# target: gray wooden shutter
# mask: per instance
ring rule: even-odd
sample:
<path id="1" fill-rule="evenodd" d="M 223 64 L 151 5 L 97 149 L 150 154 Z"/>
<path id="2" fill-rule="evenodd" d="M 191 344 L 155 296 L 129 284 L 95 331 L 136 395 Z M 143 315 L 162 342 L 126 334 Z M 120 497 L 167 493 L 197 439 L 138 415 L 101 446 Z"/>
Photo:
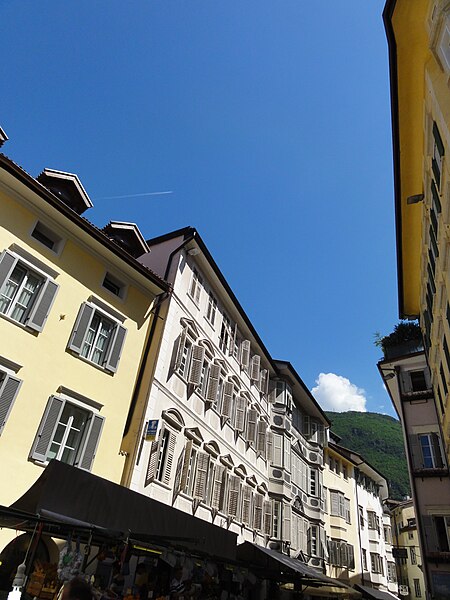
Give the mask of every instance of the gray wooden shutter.
<path id="1" fill-rule="evenodd" d="M 185 453 L 186 448 L 183 448 L 178 459 L 177 464 L 175 475 L 173 490 L 172 497 L 172 506 L 181 490 L 181 481 L 184 463 L 184 459 Z"/>
<path id="2" fill-rule="evenodd" d="M 278 466 L 283 466 L 283 437 L 281 434 L 277 434 L 273 433 L 273 463 Z"/>
<path id="3" fill-rule="evenodd" d="M 273 535 L 272 534 L 272 504 L 271 500 L 265 500 L 264 503 L 264 533 L 269 536 Z"/>
<path id="4" fill-rule="evenodd" d="M 152 442 L 149 456 L 144 487 L 145 487 L 155 480 L 158 463 L 161 445 L 163 434 L 163 427 L 157 440 Z"/>
<path id="5" fill-rule="evenodd" d="M 201 500 L 206 500 L 207 488 L 208 476 L 208 472 L 210 457 L 207 453 L 202 452 L 198 452 L 197 457 L 195 479 L 193 497 L 197 498 Z"/>
<path id="6" fill-rule="evenodd" d="M 249 367 L 250 359 L 250 354 L 251 344 L 249 340 L 244 340 L 241 344 L 241 352 L 240 361 L 241 365 L 244 369 Z"/>
<path id="7" fill-rule="evenodd" d="M 339 516 L 339 496 L 338 492 L 330 491 L 330 493 L 331 515 L 335 516 Z"/>
<path id="8" fill-rule="evenodd" d="M 353 545 L 349 544 L 347 545 L 348 555 L 348 565 L 349 569 L 354 570 L 355 568 L 354 548 Z"/>
<path id="9" fill-rule="evenodd" d="M 205 348 L 201 346 L 194 345 L 192 351 L 192 356 L 188 382 L 197 386 L 200 382 L 201 378 L 202 367 L 205 354 Z"/>
<path id="10" fill-rule="evenodd" d="M 35 439 L 30 455 L 31 459 L 41 462 L 45 462 L 47 453 L 50 445 L 53 439 L 54 433 L 64 406 L 65 402 L 63 399 L 53 396 L 52 395 L 48 402 Z"/>
<path id="11" fill-rule="evenodd" d="M 5 375 L 3 380 L 0 384 L 0 435 L 4 427 L 7 419 L 10 413 L 15 399 L 22 383 L 22 381 L 14 376 Z"/>
<path id="12" fill-rule="evenodd" d="M 192 440 L 188 440 L 184 449 L 183 456 L 183 465 L 181 475 L 180 487 L 180 491 L 185 492 L 187 487 L 189 472 L 191 456 L 192 454 L 193 442 Z"/>
<path id="13" fill-rule="evenodd" d="M 251 526 L 252 524 L 251 520 L 252 514 L 252 495 L 253 497 L 252 491 L 250 487 L 246 485 L 243 488 L 242 512 L 242 522 L 246 525 Z"/>
<path id="14" fill-rule="evenodd" d="M 400 372 L 400 376 L 401 392 L 403 393 L 407 393 L 412 392 L 412 386 L 411 379 L 410 375 L 408 371 L 403 370 Z"/>
<path id="15" fill-rule="evenodd" d="M 222 402 L 221 411 L 221 415 L 224 417 L 230 418 L 232 413 L 232 403 L 233 391 L 234 387 L 232 382 L 225 382 L 224 386 Z"/>
<path id="16" fill-rule="evenodd" d="M 254 530 L 261 531 L 262 527 L 263 518 L 262 520 L 263 504 L 263 497 L 261 493 L 256 493 L 254 497 L 253 523 Z"/>
<path id="17" fill-rule="evenodd" d="M 283 504 L 283 540 L 286 541 L 290 541 L 291 539 L 291 506 L 287 504 Z"/>
<path id="18" fill-rule="evenodd" d="M 251 445 L 255 445 L 256 441 L 257 421 L 258 412 L 254 409 L 249 409 L 247 412 L 247 424 L 246 439 Z"/>
<path id="19" fill-rule="evenodd" d="M 225 476 L 226 468 L 224 465 L 216 464 L 214 468 L 213 482 L 210 502 L 211 508 L 214 508 L 220 511 L 223 507 L 223 500 L 225 488 Z"/>
<path id="20" fill-rule="evenodd" d="M 228 499 L 228 515 L 237 518 L 239 517 L 239 502 L 240 496 L 241 480 L 239 476 L 231 475 L 229 480 Z"/>
<path id="21" fill-rule="evenodd" d="M 168 434 L 166 442 L 165 458 L 164 469 L 162 476 L 162 480 L 164 484 L 169 485 L 172 466 L 176 442 L 176 436 L 173 432 L 168 430 Z"/>
<path id="22" fill-rule="evenodd" d="M 256 447 L 257 451 L 265 455 L 266 451 L 266 436 L 267 426 L 265 422 L 259 419 L 257 429 L 257 434 Z"/>
<path id="23" fill-rule="evenodd" d="M 440 549 L 432 516 L 426 515 L 422 515 L 422 522 L 424 530 L 425 536 L 425 544 L 428 552 L 439 552 Z"/>
<path id="24" fill-rule="evenodd" d="M 424 467 L 423 461 L 423 457 L 422 452 L 419 435 L 415 434 L 411 434 L 407 437 L 409 437 L 409 443 L 412 461 L 413 465 L 412 464 L 413 469 L 420 469 Z"/>
<path id="25" fill-rule="evenodd" d="M 213 403 L 216 401 L 217 397 L 218 388 L 220 371 L 220 366 L 213 363 L 210 367 L 209 375 L 206 394 L 206 400 L 207 400 Z"/>
<path id="26" fill-rule="evenodd" d="M 80 354 L 82 349 L 84 340 L 95 311 L 94 307 L 86 303 L 83 303 L 80 308 L 75 324 L 68 347 L 73 351 Z"/>
<path id="27" fill-rule="evenodd" d="M 262 393 L 266 395 L 268 390 L 268 381 L 269 383 L 268 370 L 264 369 L 260 371 L 260 375 L 259 388 L 261 392 Z"/>
<path id="28" fill-rule="evenodd" d="M 442 468 L 445 466 L 444 465 L 441 448 L 439 435 L 435 433 L 431 433 L 431 437 L 433 452 L 435 460 L 435 467 L 438 468 Z"/>
<path id="29" fill-rule="evenodd" d="M 254 355 L 251 360 L 250 374 L 250 378 L 254 381 L 259 381 L 260 371 L 260 364 L 261 360 L 259 355 Z"/>
<path id="30" fill-rule="evenodd" d="M 267 446 L 266 457 L 269 462 L 273 462 L 274 458 L 273 445 L 273 433 L 270 429 L 267 432 L 266 442 Z"/>
<path id="31" fill-rule="evenodd" d="M 84 470 L 90 471 L 92 467 L 104 422 L 104 417 L 96 414 L 91 416 L 88 433 L 86 437 L 82 452 L 78 462 L 74 465 Z"/>
<path id="32" fill-rule="evenodd" d="M 3 286 L 5 282 L 9 277 L 15 266 L 18 260 L 17 257 L 7 250 L 4 250 L 0 257 L 0 291 Z"/>
<path id="33" fill-rule="evenodd" d="M 178 370 L 181 364 L 182 357 L 186 339 L 187 335 L 187 333 L 186 329 L 184 329 L 178 338 L 176 356 L 174 366 L 174 371 Z"/>
<path id="34" fill-rule="evenodd" d="M 246 398 L 242 396 L 238 396 L 236 400 L 235 422 L 234 425 L 235 430 L 239 432 L 243 432 L 245 425 L 245 420 Z"/>
<path id="35" fill-rule="evenodd" d="M 109 350 L 107 354 L 107 358 L 105 364 L 105 369 L 106 369 L 112 372 L 116 372 L 120 358 L 124 343 L 127 331 L 126 328 L 121 325 L 116 325 L 114 333 L 114 337 Z"/>
<path id="36" fill-rule="evenodd" d="M 440 133 L 437 126 L 436 122 L 433 122 L 433 126 L 432 130 L 434 139 L 440 156 L 443 157 L 445 153 L 445 149 L 442 140 Z"/>
<path id="37" fill-rule="evenodd" d="M 39 294 L 39 296 L 33 306 L 26 323 L 28 327 L 39 332 L 43 329 L 44 325 L 54 301 L 59 287 L 56 283 L 50 280 L 47 280 Z"/>

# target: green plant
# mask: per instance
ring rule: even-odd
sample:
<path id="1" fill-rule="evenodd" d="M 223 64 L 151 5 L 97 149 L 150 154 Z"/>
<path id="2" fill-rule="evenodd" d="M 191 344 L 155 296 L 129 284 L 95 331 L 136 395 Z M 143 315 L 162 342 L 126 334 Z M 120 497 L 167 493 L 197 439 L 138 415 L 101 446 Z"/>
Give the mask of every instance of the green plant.
<path id="1" fill-rule="evenodd" d="M 401 345 L 410 342 L 415 342 L 420 343 L 422 339 L 422 335 L 420 327 L 417 321 L 400 321 L 394 328 L 393 332 L 390 334 L 382 337 L 379 332 L 374 334 L 375 339 L 374 343 L 377 347 L 381 348 L 384 354 L 386 354 L 386 349 Z"/>

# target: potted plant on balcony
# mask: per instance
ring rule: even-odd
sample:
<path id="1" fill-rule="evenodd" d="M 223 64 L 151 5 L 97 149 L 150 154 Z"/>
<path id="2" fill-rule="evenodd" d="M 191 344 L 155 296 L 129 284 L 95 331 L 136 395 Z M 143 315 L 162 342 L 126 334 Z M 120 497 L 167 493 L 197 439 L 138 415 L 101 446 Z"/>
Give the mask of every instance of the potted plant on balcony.
<path id="1" fill-rule="evenodd" d="M 422 333 L 419 325 L 417 321 L 400 321 L 394 328 L 393 332 L 383 337 L 378 333 L 375 334 L 375 345 L 381 348 L 386 359 L 402 356 L 423 350 L 423 346 Z"/>

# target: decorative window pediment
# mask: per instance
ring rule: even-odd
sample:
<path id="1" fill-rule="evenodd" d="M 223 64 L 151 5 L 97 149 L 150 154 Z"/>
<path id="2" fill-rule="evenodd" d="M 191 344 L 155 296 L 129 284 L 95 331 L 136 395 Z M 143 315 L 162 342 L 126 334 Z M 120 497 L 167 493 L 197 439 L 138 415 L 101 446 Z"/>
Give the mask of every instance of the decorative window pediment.
<path id="1" fill-rule="evenodd" d="M 184 420 L 180 412 L 175 409 L 169 409 L 162 412 L 161 418 L 177 430 L 180 431 L 185 425 Z"/>
<path id="2" fill-rule="evenodd" d="M 247 472 L 245 466 L 241 464 L 236 467 L 235 468 L 234 470 L 236 474 L 237 475 L 243 478 L 244 478 L 247 476 Z"/>
<path id="3" fill-rule="evenodd" d="M 196 427 L 193 428 L 186 428 L 184 431 L 184 435 L 195 443 L 199 445 L 203 443 L 204 440 L 200 430 Z"/>
<path id="4" fill-rule="evenodd" d="M 198 328 L 193 320 L 182 317 L 180 320 L 182 327 L 186 329 L 189 335 L 195 339 L 197 339 L 198 338 L 200 334 Z"/>
<path id="5" fill-rule="evenodd" d="M 220 454 L 220 449 L 218 445 L 215 441 L 209 441 L 211 442 L 204 443 L 204 448 L 206 452 L 210 454 L 215 458 L 217 458 Z"/>
<path id="6" fill-rule="evenodd" d="M 227 455 L 220 457 L 220 462 L 226 466 L 227 467 L 231 469 L 234 467 L 234 462 L 231 456 L 232 455 L 227 454 Z"/>
<path id="7" fill-rule="evenodd" d="M 210 341 L 206 339 L 201 339 L 203 340 L 199 340 L 198 344 L 206 349 L 206 354 L 208 354 L 211 359 L 214 357 L 214 353 L 215 353 L 214 347 Z"/>
<path id="8" fill-rule="evenodd" d="M 268 488 L 266 484 L 264 483 L 257 485 L 257 491 L 262 494 L 264 495 L 268 493 Z"/>
<path id="9" fill-rule="evenodd" d="M 214 364 L 219 365 L 222 371 L 226 374 L 228 371 L 228 367 L 226 361 L 223 361 L 225 360 L 219 358 L 215 358 L 214 360 Z"/>
<path id="10" fill-rule="evenodd" d="M 257 485 L 257 481 L 254 475 L 251 476 L 246 478 L 246 482 L 252 487 L 255 488 Z"/>

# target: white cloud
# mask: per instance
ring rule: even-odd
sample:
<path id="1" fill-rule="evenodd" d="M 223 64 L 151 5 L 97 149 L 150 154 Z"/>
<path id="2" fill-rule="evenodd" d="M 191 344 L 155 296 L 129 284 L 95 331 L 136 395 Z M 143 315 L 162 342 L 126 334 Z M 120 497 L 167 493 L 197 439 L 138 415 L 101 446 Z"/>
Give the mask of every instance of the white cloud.
<path id="1" fill-rule="evenodd" d="M 323 409 L 336 412 L 354 411 L 361 412 L 366 412 L 366 394 L 364 389 L 359 388 L 344 377 L 333 373 L 320 373 L 318 379 L 316 380 L 317 386 L 312 389 L 312 393 Z"/>

